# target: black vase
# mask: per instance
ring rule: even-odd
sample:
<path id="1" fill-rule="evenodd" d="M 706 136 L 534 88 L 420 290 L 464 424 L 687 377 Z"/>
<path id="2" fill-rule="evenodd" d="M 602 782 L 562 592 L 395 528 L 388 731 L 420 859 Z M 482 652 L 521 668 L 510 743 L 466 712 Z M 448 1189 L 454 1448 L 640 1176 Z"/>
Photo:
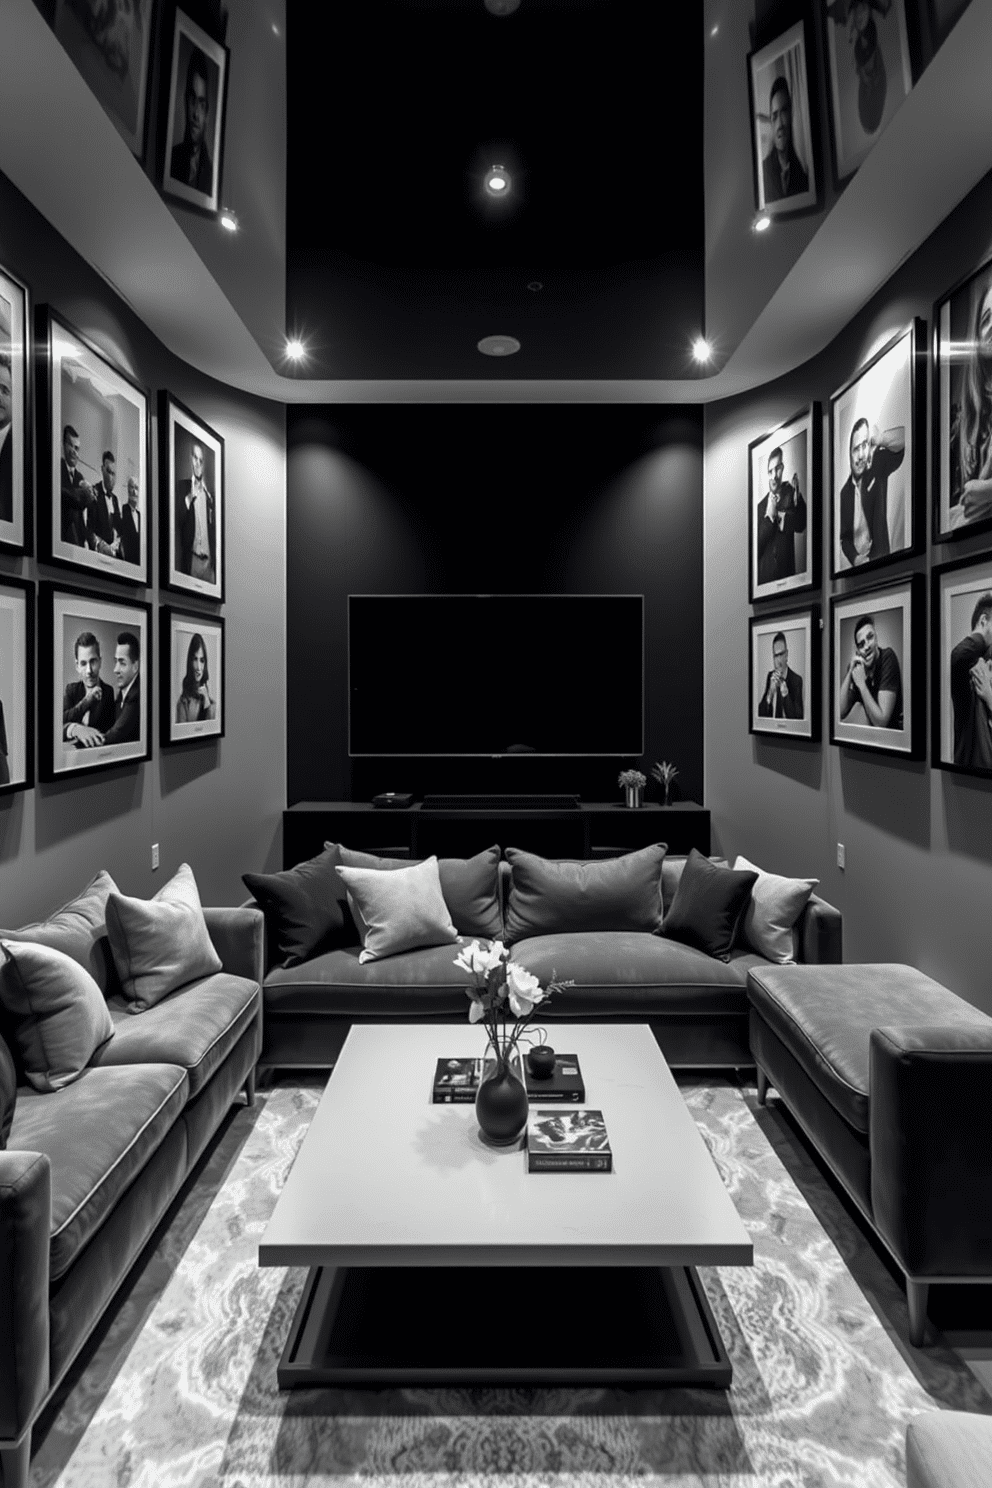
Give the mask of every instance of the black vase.
<path id="1" fill-rule="evenodd" d="M 528 1111 L 528 1100 L 525 1087 L 505 1058 L 497 1057 L 495 1068 L 480 1084 L 475 1103 L 476 1116 L 482 1133 L 487 1143 L 496 1146 L 507 1146 L 516 1143 L 526 1124 Z"/>

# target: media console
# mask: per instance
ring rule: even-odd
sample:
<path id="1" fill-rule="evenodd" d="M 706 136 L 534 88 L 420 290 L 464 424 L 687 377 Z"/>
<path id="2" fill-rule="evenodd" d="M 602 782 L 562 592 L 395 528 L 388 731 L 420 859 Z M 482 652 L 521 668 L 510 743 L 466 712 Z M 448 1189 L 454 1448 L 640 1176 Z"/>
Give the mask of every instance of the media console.
<path id="1" fill-rule="evenodd" d="M 612 856 L 657 842 L 667 842 L 670 853 L 685 854 L 693 847 L 706 854 L 710 851 L 710 811 L 693 802 L 680 802 L 667 808 L 653 803 L 632 810 L 617 802 L 581 802 L 576 806 L 542 809 L 490 804 L 454 809 L 415 805 L 406 810 L 380 810 L 365 802 L 301 801 L 288 808 L 283 814 L 283 865 L 286 869 L 320 852 L 325 841 L 343 842 L 354 849 L 410 858 L 471 856 L 496 842 L 502 847 L 513 846 L 549 857 L 587 858 Z"/>

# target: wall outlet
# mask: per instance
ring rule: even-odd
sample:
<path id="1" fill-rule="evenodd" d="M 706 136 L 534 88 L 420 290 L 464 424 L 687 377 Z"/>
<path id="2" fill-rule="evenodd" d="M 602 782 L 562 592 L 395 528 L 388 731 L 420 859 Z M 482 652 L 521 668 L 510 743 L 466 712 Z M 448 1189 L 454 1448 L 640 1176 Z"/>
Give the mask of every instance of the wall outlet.
<path id="1" fill-rule="evenodd" d="M 151 866 L 153 871 L 159 868 L 160 861 L 159 844 L 154 842 L 151 847 Z"/>
<path id="2" fill-rule="evenodd" d="M 846 864 L 846 852 L 844 843 L 837 842 L 837 866 L 841 871 L 845 870 Z"/>

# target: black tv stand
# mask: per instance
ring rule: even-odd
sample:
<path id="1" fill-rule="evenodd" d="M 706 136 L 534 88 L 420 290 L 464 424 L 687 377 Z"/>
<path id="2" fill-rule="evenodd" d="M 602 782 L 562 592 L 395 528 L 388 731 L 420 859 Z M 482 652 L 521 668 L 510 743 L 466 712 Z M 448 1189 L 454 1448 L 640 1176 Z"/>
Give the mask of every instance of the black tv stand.
<path id="1" fill-rule="evenodd" d="M 545 808 L 493 805 L 452 808 L 430 807 L 426 801 L 407 810 L 381 811 L 368 802 L 302 801 L 283 812 L 283 864 L 286 869 L 320 852 L 325 841 L 342 842 L 355 849 L 402 857 L 468 857 L 492 845 L 513 846 L 549 857 L 578 858 L 609 857 L 656 842 L 666 842 L 672 854 L 687 853 L 692 846 L 707 854 L 710 850 L 710 811 L 692 802 L 681 802 L 667 808 L 653 803 L 631 810 L 619 802 L 585 802 L 569 796 L 570 805 Z M 472 796 L 468 800 L 505 801 L 520 797 Z"/>
<path id="2" fill-rule="evenodd" d="M 436 794 L 425 794 L 422 805 L 422 811 L 446 811 L 501 812 L 510 810 L 541 811 L 578 810 L 580 797 L 570 793 L 523 794 L 499 793 L 461 794 Z"/>

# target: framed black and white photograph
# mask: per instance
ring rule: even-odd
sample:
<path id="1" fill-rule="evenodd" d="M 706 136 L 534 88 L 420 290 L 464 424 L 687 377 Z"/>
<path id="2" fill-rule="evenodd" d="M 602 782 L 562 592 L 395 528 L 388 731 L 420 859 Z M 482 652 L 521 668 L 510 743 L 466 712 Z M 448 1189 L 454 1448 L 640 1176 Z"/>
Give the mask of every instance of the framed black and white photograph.
<path id="1" fill-rule="evenodd" d="M 924 403 L 925 399 L 925 328 L 919 320 L 880 349 L 830 401 L 832 576 L 854 573 L 921 551 L 924 527 L 918 512 L 924 485 L 922 469 L 925 441 Z"/>
<path id="2" fill-rule="evenodd" d="M 932 760 L 936 767 L 969 775 L 992 776 L 992 552 L 936 567 L 932 573 Z"/>
<path id="3" fill-rule="evenodd" d="M 160 483 L 161 516 L 160 535 L 162 582 L 168 588 L 220 602 L 224 600 L 225 526 L 224 439 L 168 392 L 159 393 Z"/>
<path id="4" fill-rule="evenodd" d="M 925 758 L 925 704 L 926 682 L 924 577 L 920 574 L 912 574 L 886 584 L 835 597 L 831 600 L 831 684 L 830 688 L 831 742 L 910 759 Z"/>
<path id="5" fill-rule="evenodd" d="M 750 621 L 749 712 L 749 732 L 819 742 L 821 733 L 820 696 L 821 619 L 818 605 L 770 616 L 752 617 Z"/>
<path id="6" fill-rule="evenodd" d="M 935 304 L 933 322 L 934 357 L 933 444 L 934 541 L 944 541 L 992 525 L 992 258 Z"/>
<path id="7" fill-rule="evenodd" d="M 129 374 L 46 306 L 38 310 L 39 386 L 39 554 L 44 560 L 135 585 L 147 585 L 150 580 L 150 552 L 147 513 L 149 442 L 149 394 Z"/>
<path id="8" fill-rule="evenodd" d="M 163 76 L 169 79 L 164 129 L 163 192 L 203 212 L 215 214 L 220 206 L 229 51 L 198 26 L 182 9 L 175 9 L 170 48 L 163 62 Z"/>
<path id="9" fill-rule="evenodd" d="M 32 582 L 5 576 L 0 580 L 0 796 L 29 788 L 34 785 L 35 709 L 34 686 L 35 661 L 34 640 L 35 588 Z"/>
<path id="10" fill-rule="evenodd" d="M 823 9 L 829 89 L 829 101 L 836 180 L 841 182 L 857 170 L 913 86 L 912 69 L 906 17 L 906 0 L 826 0 Z"/>
<path id="11" fill-rule="evenodd" d="M 46 583 L 41 584 L 39 609 L 40 769 L 42 781 L 65 779 L 151 758 L 151 608 L 149 604 Z"/>
<path id="12" fill-rule="evenodd" d="M 140 161 L 144 156 L 147 130 L 148 104 L 154 21 L 154 0 L 68 0 L 56 0 L 53 21 L 55 34 L 126 143 Z"/>
<path id="13" fill-rule="evenodd" d="M 775 217 L 816 207 L 819 193 L 811 111 L 806 28 L 801 19 L 767 45 L 749 55 L 748 68 L 755 203 L 759 211 Z"/>
<path id="14" fill-rule="evenodd" d="M 224 621 L 220 618 L 180 610 L 164 605 L 160 610 L 161 744 L 170 746 L 223 737 L 225 732 L 225 676 Z"/>
<path id="15" fill-rule="evenodd" d="M 748 456 L 749 522 L 749 598 L 753 602 L 815 588 L 820 578 L 820 471 L 821 417 L 819 404 L 811 404 L 774 430 L 749 444 Z"/>
<path id="16" fill-rule="evenodd" d="M 28 288 L 7 270 L 0 266 L 0 550 L 18 553 L 30 552 L 31 438 L 30 319 L 30 300 Z"/>

